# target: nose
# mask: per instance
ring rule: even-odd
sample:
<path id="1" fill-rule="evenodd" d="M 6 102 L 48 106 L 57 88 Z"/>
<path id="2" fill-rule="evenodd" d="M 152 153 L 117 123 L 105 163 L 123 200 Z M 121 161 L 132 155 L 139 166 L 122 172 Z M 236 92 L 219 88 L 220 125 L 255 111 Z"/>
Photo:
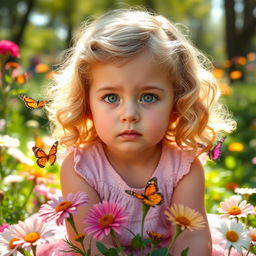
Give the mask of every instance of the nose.
<path id="1" fill-rule="evenodd" d="M 120 117 L 120 121 L 123 122 L 138 122 L 140 118 L 140 116 L 138 110 L 138 105 L 137 107 L 135 103 L 130 102 L 126 104 L 125 103 L 122 109 L 122 111 Z"/>

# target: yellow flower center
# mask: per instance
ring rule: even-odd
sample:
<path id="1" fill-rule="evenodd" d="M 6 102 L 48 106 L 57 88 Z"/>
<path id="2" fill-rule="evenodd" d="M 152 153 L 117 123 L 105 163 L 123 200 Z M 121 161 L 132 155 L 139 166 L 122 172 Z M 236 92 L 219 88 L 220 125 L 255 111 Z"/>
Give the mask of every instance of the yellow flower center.
<path id="1" fill-rule="evenodd" d="M 107 227 L 111 224 L 112 224 L 114 219 L 112 215 L 105 215 L 101 217 L 98 222 L 101 227 Z"/>
<path id="2" fill-rule="evenodd" d="M 251 234 L 250 236 L 252 241 L 254 241 L 255 243 L 256 239 L 256 234 Z"/>
<path id="3" fill-rule="evenodd" d="M 57 212 L 62 211 L 67 209 L 71 206 L 71 202 L 69 201 L 64 201 L 62 202 L 58 205 L 55 207 L 55 209 Z"/>
<path id="4" fill-rule="evenodd" d="M 231 215 L 237 215 L 241 214 L 242 211 L 241 210 L 238 206 L 233 206 L 228 209 L 228 213 Z"/>
<path id="5" fill-rule="evenodd" d="M 12 238 L 9 242 L 9 247 L 10 249 L 14 249 L 17 245 L 13 244 L 13 242 L 20 240 L 16 238 Z"/>
<path id="6" fill-rule="evenodd" d="M 27 234 L 24 238 L 25 241 L 28 242 L 33 243 L 39 239 L 40 238 L 40 234 L 36 232 L 31 232 Z"/>
<path id="7" fill-rule="evenodd" d="M 148 234 L 151 239 L 156 241 L 160 241 L 164 239 L 164 235 L 161 234 L 156 232 L 148 232 Z"/>
<path id="8" fill-rule="evenodd" d="M 180 225 L 185 226 L 189 226 L 191 222 L 189 219 L 183 216 L 178 216 L 176 219 L 176 220 Z"/>
<path id="9" fill-rule="evenodd" d="M 229 230 L 226 234 L 227 241 L 228 240 L 232 242 L 237 242 L 239 238 L 239 237 L 237 233 L 238 232 L 232 231 L 234 230 Z"/>

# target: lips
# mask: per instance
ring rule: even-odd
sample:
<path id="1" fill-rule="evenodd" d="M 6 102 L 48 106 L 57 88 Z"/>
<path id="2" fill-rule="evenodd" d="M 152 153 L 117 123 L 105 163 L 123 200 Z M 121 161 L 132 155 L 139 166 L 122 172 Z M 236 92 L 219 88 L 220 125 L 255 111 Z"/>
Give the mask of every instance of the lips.
<path id="1" fill-rule="evenodd" d="M 140 133 L 135 130 L 127 130 L 123 131 L 120 135 L 119 133 L 119 136 L 128 135 L 134 135 L 141 136 L 141 133 Z"/>

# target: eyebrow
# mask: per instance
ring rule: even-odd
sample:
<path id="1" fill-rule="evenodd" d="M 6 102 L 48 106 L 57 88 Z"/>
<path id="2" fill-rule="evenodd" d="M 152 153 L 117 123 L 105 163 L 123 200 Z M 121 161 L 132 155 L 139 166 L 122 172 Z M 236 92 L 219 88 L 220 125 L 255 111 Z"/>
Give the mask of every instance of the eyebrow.
<path id="1" fill-rule="evenodd" d="M 122 87 L 117 86 L 111 87 L 113 86 L 105 86 L 107 87 L 98 88 L 100 89 L 96 90 L 96 92 L 105 91 L 118 91 L 122 90 Z M 156 90 L 164 92 L 165 90 L 159 87 L 155 86 L 145 86 L 140 89 L 143 91 L 152 90 Z"/>

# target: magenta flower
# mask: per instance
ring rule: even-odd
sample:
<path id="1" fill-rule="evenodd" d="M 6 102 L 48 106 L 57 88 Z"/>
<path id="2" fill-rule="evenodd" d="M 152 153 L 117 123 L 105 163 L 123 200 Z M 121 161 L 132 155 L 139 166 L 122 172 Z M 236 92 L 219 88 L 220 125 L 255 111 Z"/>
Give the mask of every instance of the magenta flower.
<path id="1" fill-rule="evenodd" d="M 5 54 L 7 55 L 8 54 L 12 56 L 13 57 L 14 57 L 18 58 L 19 56 L 19 46 L 16 44 L 10 41 L 6 40 L 0 40 L 0 55 L 5 55 Z"/>
<path id="2" fill-rule="evenodd" d="M 84 192 L 78 192 L 73 197 L 73 193 L 69 193 L 67 196 L 67 200 L 66 200 L 62 197 L 54 198 L 46 204 L 43 204 L 40 208 L 39 212 L 39 216 L 43 218 L 46 221 L 55 220 L 57 225 L 63 225 L 63 223 L 64 219 L 69 218 L 71 214 L 77 212 L 77 207 L 88 203 L 88 195 Z"/>
<path id="3" fill-rule="evenodd" d="M 29 250 L 31 246 L 36 246 L 45 243 L 49 241 L 48 238 L 53 236 L 55 232 L 53 225 L 44 222 L 39 218 L 35 216 L 31 217 L 33 218 L 29 218 L 24 221 L 20 221 L 16 224 L 12 225 L 12 234 L 11 234 L 15 239 L 16 240 L 12 243 L 15 245 L 19 246 L 23 248 L 29 248 Z"/>
<path id="4" fill-rule="evenodd" d="M 230 198 L 232 199 L 228 199 L 224 202 L 221 202 L 220 205 L 221 207 L 217 209 L 220 213 L 224 213 L 220 216 L 223 217 L 233 218 L 236 217 L 245 217 L 253 212 L 253 207 L 251 204 L 247 204 L 246 200 L 243 201 L 239 204 L 237 200 L 234 198 Z"/>
<path id="5" fill-rule="evenodd" d="M 126 225 L 126 220 L 128 216 L 124 213 L 124 208 L 119 206 L 116 203 L 112 202 L 103 201 L 102 203 L 95 204 L 89 211 L 86 217 L 84 222 L 87 226 L 84 231 L 88 234 L 93 234 L 94 239 L 99 240 L 100 240 L 105 236 L 109 234 L 111 230 L 115 231 L 117 233 L 121 233 L 121 228 Z"/>
<path id="6" fill-rule="evenodd" d="M 7 223 L 3 223 L 0 227 L 0 233 L 4 231 L 6 229 L 10 227 L 11 226 Z"/>

